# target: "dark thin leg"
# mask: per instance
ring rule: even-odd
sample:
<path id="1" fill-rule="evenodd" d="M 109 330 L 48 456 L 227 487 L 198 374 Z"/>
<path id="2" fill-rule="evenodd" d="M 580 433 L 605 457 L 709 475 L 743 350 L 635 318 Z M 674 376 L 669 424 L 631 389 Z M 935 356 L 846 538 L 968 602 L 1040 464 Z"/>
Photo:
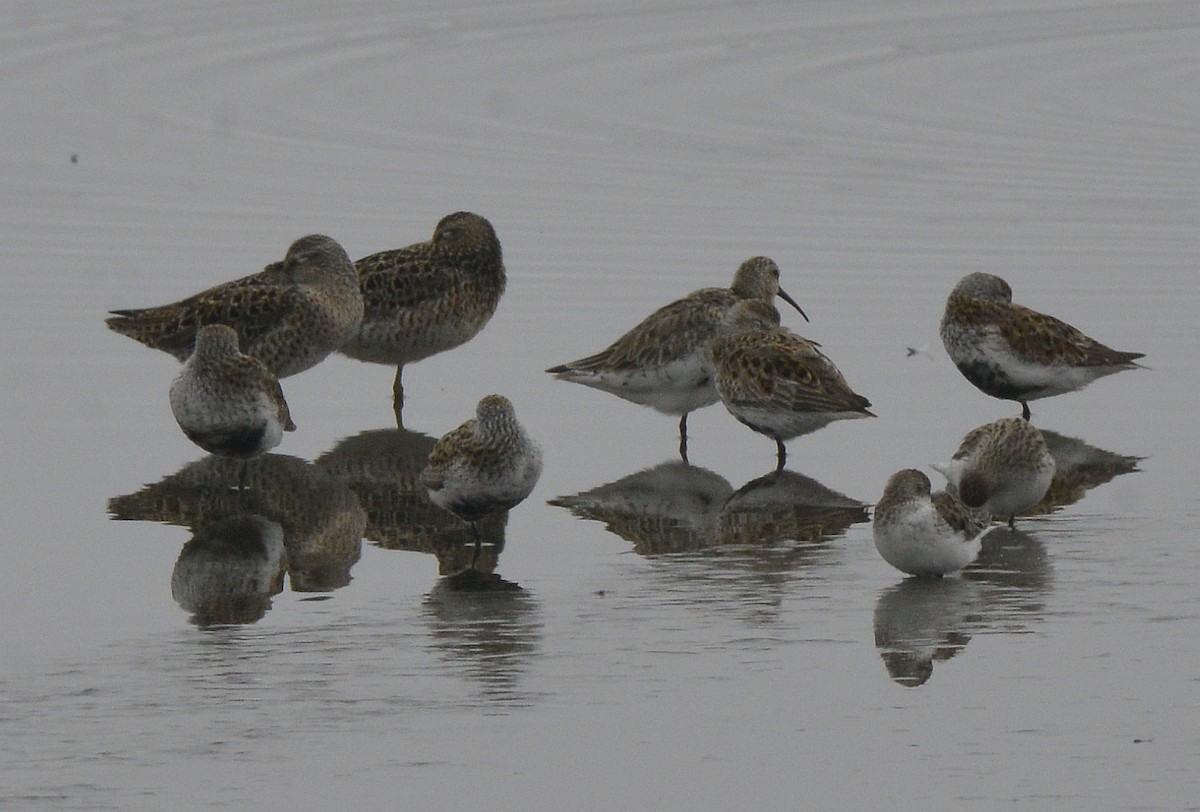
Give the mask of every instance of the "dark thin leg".
<path id="1" fill-rule="evenodd" d="M 247 486 L 248 472 L 248 459 L 243 459 L 240 467 L 238 489 L 240 491 L 245 491 Z"/>
<path id="2" fill-rule="evenodd" d="M 1009 520 L 1008 525 L 1010 529 L 1015 531 L 1015 515 L 1011 515 Z"/>
<path id="3" fill-rule="evenodd" d="M 404 400 L 404 395 L 402 381 L 403 366 L 398 364 L 393 386 L 393 405 L 395 418 L 398 428 L 403 428 L 402 419 L 402 412 Z"/>
<path id="4" fill-rule="evenodd" d="M 1020 401 L 1022 406 L 1022 416 L 1024 420 L 1029 421 L 1031 417 L 1031 412 L 1026 402 L 1024 401 Z"/>
<path id="5" fill-rule="evenodd" d="M 240 506 L 247 506 L 252 498 L 250 494 L 250 488 L 246 488 L 246 470 L 245 465 L 242 465 L 241 473 L 238 477 L 238 485 L 234 492 L 235 496 Z M 244 510 L 251 510 L 247 507 L 244 507 Z"/>
<path id="6" fill-rule="evenodd" d="M 777 447 L 777 465 L 776 472 L 783 470 L 786 462 L 786 448 L 783 441 L 780 439 L 776 439 Z"/>
<path id="7" fill-rule="evenodd" d="M 688 462 L 687 445 L 687 413 L 684 413 L 679 424 L 680 437 L 679 452 L 682 460 L 686 463 Z"/>
<path id="8" fill-rule="evenodd" d="M 475 570 L 480 556 L 482 547 L 481 536 L 476 522 L 471 522 L 474 538 L 474 548 L 470 566 L 470 569 Z"/>

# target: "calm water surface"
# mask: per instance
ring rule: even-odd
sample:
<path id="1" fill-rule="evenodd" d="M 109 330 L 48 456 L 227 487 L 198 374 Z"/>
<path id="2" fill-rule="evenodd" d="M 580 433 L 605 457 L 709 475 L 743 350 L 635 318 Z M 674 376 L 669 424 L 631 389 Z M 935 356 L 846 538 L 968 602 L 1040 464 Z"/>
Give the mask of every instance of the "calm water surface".
<path id="1" fill-rule="evenodd" d="M 1194 481 L 1199 158 L 1200 8 L 1191 2 L 847 3 L 510 3 L 194 4 L 9 2 L 0 75 L 8 125 L 0 132 L 4 479 L 0 701 L 0 809 L 493 807 L 497 809 L 948 808 L 1179 809 L 1200 806 L 1200 657 L 1195 579 L 1200 512 Z M 229 467 L 203 457 L 176 429 L 165 396 L 176 362 L 104 329 L 106 309 L 158 304 L 262 267 L 304 232 L 330 233 L 355 257 L 427 238 L 439 216 L 463 208 L 487 215 L 503 241 L 511 286 L 479 340 L 408 370 L 405 430 L 390 425 L 390 370 L 336 357 L 284 384 L 299 431 L 254 466 L 253 495 L 236 499 L 223 486 Z M 1061 316 L 1114 347 L 1145 351 L 1147 367 L 1034 406 L 1068 472 L 1043 514 L 990 536 L 979 561 L 961 576 L 930 584 L 904 580 L 874 552 L 867 511 L 894 470 L 944 460 L 973 426 L 1017 412 L 966 385 L 942 351 L 935 331 L 947 291 L 970 270 L 1004 275 L 1020 302 Z M 675 420 L 544 374 L 542 369 L 600 348 L 656 306 L 700 286 L 727 284 L 742 259 L 769 254 L 813 323 L 784 322 L 819 342 L 880 415 L 792 441 L 786 474 L 773 477 L 774 447 L 714 406 L 692 416 L 691 468 L 675 461 Z M 423 503 L 412 479 L 429 447 L 491 390 L 506 393 L 546 452 L 545 474 L 529 501 L 487 527 L 479 580 L 452 577 L 469 557 L 466 531 Z"/>

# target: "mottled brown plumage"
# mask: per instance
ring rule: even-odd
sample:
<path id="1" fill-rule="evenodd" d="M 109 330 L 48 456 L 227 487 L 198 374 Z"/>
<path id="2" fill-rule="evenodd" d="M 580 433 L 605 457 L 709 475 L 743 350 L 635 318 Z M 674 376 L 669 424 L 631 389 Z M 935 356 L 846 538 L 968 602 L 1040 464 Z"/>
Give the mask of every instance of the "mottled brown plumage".
<path id="1" fill-rule="evenodd" d="M 692 411 L 716 403 L 719 399 L 705 359 L 706 350 L 726 314 L 737 302 L 754 299 L 770 304 L 777 295 L 790 304 L 807 320 L 803 310 L 779 285 L 780 272 L 776 262 L 766 257 L 747 258 L 739 267 L 729 288 L 703 288 L 660 308 L 600 352 L 547 370 L 560 379 L 585 385 L 680 418 L 680 456 L 687 459 L 687 415 Z"/>
<path id="2" fill-rule="evenodd" d="M 293 242 L 283 260 L 269 265 L 261 272 L 213 287 L 178 302 L 154 308 L 115 310 L 106 322 L 111 329 L 184 361 L 191 355 L 199 327 L 214 324 L 226 324 L 237 331 L 241 351 L 262 361 L 280 379 L 309 369 L 348 340 L 362 319 L 362 298 L 352 263 L 340 245 L 324 235 L 309 235 Z"/>
<path id="3" fill-rule="evenodd" d="M 580 382 L 578 373 L 596 374 L 638 372 L 664 366 L 695 352 L 700 339 L 711 338 L 719 325 L 722 315 L 737 299 L 730 288 L 706 288 L 663 306 L 600 352 L 547 370 L 565 379 Z M 586 383 L 596 388 L 601 388 L 596 384 Z"/>
<path id="4" fill-rule="evenodd" d="M 1072 326 L 1054 317 L 1013 303 L 1011 287 L 1000 277 L 982 273 L 972 273 L 962 278 L 948 298 L 940 330 L 945 349 L 965 378 L 982 391 L 996 398 L 1014 400 L 1022 404 L 1023 417 L 1030 418 L 1027 401 L 1078 390 L 1097 378 L 1137 367 L 1134 360 L 1144 357 L 1142 353 L 1117 351 L 1091 338 Z"/>
<path id="5" fill-rule="evenodd" d="M 535 486 L 542 469 L 542 452 L 517 421 L 511 402 L 501 395 L 489 395 L 480 400 L 476 408 L 476 416 L 445 435 L 436 443 L 421 474 L 421 481 L 433 503 L 466 521 L 474 523 L 486 516 L 509 510 L 527 497 Z"/>
<path id="6" fill-rule="evenodd" d="M 944 490 L 939 490 L 931 494 L 931 501 L 936 511 L 952 530 L 969 535 L 979 531 L 987 526 L 987 516 L 976 509 L 968 507 L 959 499 Z"/>
<path id="7" fill-rule="evenodd" d="M 1056 463 L 1040 431 L 1023 418 L 1005 418 L 973 429 L 966 435 L 949 463 L 935 466 L 948 480 L 947 490 L 955 493 L 967 506 L 979 509 L 1008 520 L 1011 527 L 1015 515 L 1031 508 L 1040 502 L 1046 494 L 1054 475 Z"/>
<path id="8" fill-rule="evenodd" d="M 475 536 L 475 559 L 478 560 L 482 539 L 479 529 L 481 519 L 507 511 L 519 504 L 532 492 L 541 474 L 541 450 L 521 426 L 508 399 L 502 395 L 489 395 L 476 404 L 474 417 L 446 434 L 435 443 L 421 475 L 421 485 L 425 487 L 433 504 L 469 523 Z"/>
<path id="9" fill-rule="evenodd" d="M 507 512 L 480 519 L 474 528 L 431 502 L 419 477 L 437 440 L 425 434 L 407 430 L 382 429 L 366 431 L 344 439 L 314 462 L 317 468 L 346 482 L 357 496 L 367 515 L 365 538 L 383 548 L 427 553 L 436 556 L 440 575 L 452 575 L 471 566 L 489 573 L 494 570 L 504 544 Z M 475 558 L 473 552 L 476 531 L 483 544 L 482 554 Z"/>
<path id="10" fill-rule="evenodd" d="M 768 546 L 782 540 L 818 542 L 837 536 L 853 523 L 867 521 L 866 506 L 792 471 L 777 471 L 755 479 L 734 491 L 726 479 L 708 469 L 673 460 L 580 493 L 549 500 L 549 504 L 568 509 L 577 518 L 603 522 L 608 531 L 633 543 L 636 554 L 656 555 L 704 549 L 720 545 L 743 545 Z"/>
<path id="11" fill-rule="evenodd" d="M 298 592 L 329 591 L 350 583 L 350 569 L 359 558 L 367 517 L 357 498 L 344 482 L 295 457 L 267 454 L 244 461 L 208 455 L 134 494 L 112 497 L 107 506 L 114 520 L 158 522 L 187 527 L 199 533 L 212 523 L 253 512 L 281 526 L 291 589 Z M 230 484 L 240 476 L 247 489 L 231 491 Z"/>
<path id="12" fill-rule="evenodd" d="M 772 315 L 760 301 L 747 300 L 734 307 L 709 348 L 717 391 L 728 411 L 743 424 L 776 440 L 779 468 L 783 467 L 786 457 L 785 440 L 815 431 L 835 420 L 872 417 L 869 401 L 852 390 L 838 369 L 819 349 L 819 345 L 772 323 Z"/>
<path id="13" fill-rule="evenodd" d="M 402 367 L 463 344 L 479 333 L 491 318 L 507 285 L 500 243 L 489 221 L 471 212 L 456 212 L 440 219 L 431 240 L 366 256 L 355 263 L 364 302 L 364 317 L 354 336 L 340 348 L 342 353 L 363 361 L 397 366 L 393 392 L 398 420 L 403 402 Z"/>
<path id="14" fill-rule="evenodd" d="M 206 451 L 223 456 L 246 458 L 263 453 L 278 445 L 283 432 L 296 430 L 278 380 L 261 361 L 238 351 L 238 335 L 230 326 L 204 325 L 197 333 L 195 349 L 170 387 L 169 400 L 175 419 L 187 437 Z"/>
<path id="15" fill-rule="evenodd" d="M 608 372 L 639 370 L 661 366 L 696 352 L 697 347 L 715 335 L 723 317 L 732 306 L 743 299 L 760 299 L 768 302 L 778 295 L 803 312 L 779 286 L 779 269 L 774 262 L 765 257 L 753 257 L 740 266 L 729 288 L 703 288 L 660 308 L 599 353 L 552 368 L 548 372 L 561 375 L 569 371 Z"/>
<path id="16" fill-rule="evenodd" d="M 919 576 L 941 576 L 961 569 L 975 559 L 981 549 L 980 536 L 990 526 L 987 513 L 967 506 L 955 495 L 943 490 L 931 493 L 931 482 L 923 472 L 915 469 L 904 469 L 891 476 L 875 509 L 873 521 L 873 537 L 876 548 L 887 562 L 903 572 Z"/>

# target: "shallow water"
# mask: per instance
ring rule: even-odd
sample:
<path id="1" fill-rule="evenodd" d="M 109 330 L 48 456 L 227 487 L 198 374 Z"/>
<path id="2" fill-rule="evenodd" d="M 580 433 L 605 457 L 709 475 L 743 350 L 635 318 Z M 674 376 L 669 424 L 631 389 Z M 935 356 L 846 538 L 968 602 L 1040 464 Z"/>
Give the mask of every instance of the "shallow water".
<path id="1" fill-rule="evenodd" d="M 1194 575 L 1200 508 L 1194 486 L 1196 348 L 1200 9 L 1194 3 L 801 3 L 329 4 L 36 3 L 8 5 L 0 77 L 8 124 L 0 134 L 4 443 L 0 807 L 62 809 L 259 807 L 568 808 L 892 807 L 1177 809 L 1197 806 L 1200 723 Z M 216 465 L 182 438 L 165 400 L 176 362 L 103 328 L 106 309 L 163 303 L 279 259 L 292 238 L 316 230 L 335 236 L 354 257 L 427 238 L 439 216 L 463 208 L 487 215 L 504 244 L 510 290 L 479 340 L 407 370 L 406 431 L 390 425 L 390 370 L 336 357 L 284 384 L 299 430 L 262 462 L 254 501 L 229 500 Z M 979 563 L 936 585 L 904 580 L 874 552 L 865 510 L 894 470 L 946 459 L 967 429 L 1017 410 L 974 391 L 949 363 L 935 334 L 946 292 L 970 270 L 1004 275 L 1020 302 L 1060 316 L 1114 347 L 1145 351 L 1147 367 L 1034 406 L 1034 423 L 1053 432 L 1071 471 L 1051 512 L 990 535 Z M 691 416 L 691 469 L 675 464 L 675 420 L 545 375 L 543 368 L 596 350 L 658 305 L 700 286 L 727 284 L 741 259 L 769 254 L 813 323 L 784 322 L 820 343 L 879 415 L 792 441 L 787 476 L 770 478 L 774 447 L 713 407 Z M 424 511 L 410 479 L 427 447 L 492 390 L 506 393 L 546 452 L 545 474 L 528 502 L 487 527 L 483 582 L 447 578 L 470 553 L 463 528 Z"/>

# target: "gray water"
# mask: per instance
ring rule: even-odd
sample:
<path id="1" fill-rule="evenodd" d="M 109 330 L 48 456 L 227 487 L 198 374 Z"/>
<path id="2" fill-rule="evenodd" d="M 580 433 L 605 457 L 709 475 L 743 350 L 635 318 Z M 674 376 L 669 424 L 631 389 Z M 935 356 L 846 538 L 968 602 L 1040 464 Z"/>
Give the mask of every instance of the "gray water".
<path id="1" fill-rule="evenodd" d="M 656 3 L 190 3 L 11 1 L 3 9 L 0 223 L 4 496 L 0 602 L 0 807 L 17 809 L 302 808 L 524 809 L 927 808 L 1179 809 L 1200 807 L 1200 649 L 1197 645 L 1195 427 L 1200 189 L 1200 6 L 1188 2 Z M 439 216 L 462 208 L 487 215 L 503 242 L 511 285 L 493 321 L 475 342 L 409 369 L 404 433 L 390 421 L 390 370 L 335 357 L 284 384 L 299 430 L 256 466 L 256 502 L 232 505 L 215 465 L 178 432 L 165 399 L 176 362 L 103 328 L 105 310 L 166 302 L 278 260 L 292 238 L 317 230 L 335 236 L 354 257 L 427 238 Z M 946 293 L 971 270 L 1005 276 L 1020 302 L 1060 316 L 1112 346 L 1146 352 L 1146 367 L 1033 406 L 1072 474 L 1046 513 L 990 536 L 978 563 L 936 585 L 905 580 L 873 550 L 867 511 L 892 471 L 947 459 L 966 430 L 1017 410 L 974 391 L 948 362 L 935 333 Z M 675 420 L 544 374 L 545 367 L 595 351 L 657 306 L 698 287 L 727 284 L 739 262 L 756 253 L 773 257 L 813 323 L 784 322 L 820 343 L 879 415 L 792 441 L 787 475 L 768 479 L 775 449 L 715 406 L 692 415 L 691 470 L 675 464 Z M 469 535 L 423 508 L 410 483 L 423 452 L 491 390 L 506 393 L 547 454 L 535 494 L 485 531 L 484 583 L 456 581 Z"/>

